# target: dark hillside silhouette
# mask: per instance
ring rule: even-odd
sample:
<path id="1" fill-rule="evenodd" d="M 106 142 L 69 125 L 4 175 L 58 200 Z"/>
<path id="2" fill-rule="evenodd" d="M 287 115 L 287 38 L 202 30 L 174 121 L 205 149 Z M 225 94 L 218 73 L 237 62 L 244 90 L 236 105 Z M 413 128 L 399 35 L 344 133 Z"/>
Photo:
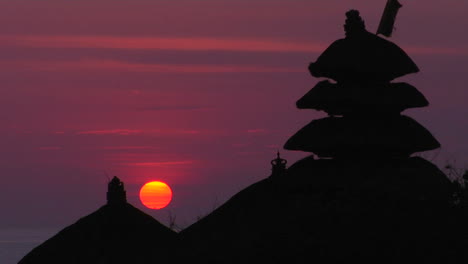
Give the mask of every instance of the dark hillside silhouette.
<path id="1" fill-rule="evenodd" d="M 285 176 L 280 178 L 271 177 L 250 186 L 237 194 L 211 214 L 180 233 L 186 258 L 179 263 L 191 260 L 203 261 L 207 263 L 339 263 L 361 261 L 380 263 L 405 263 L 409 260 L 433 263 L 441 263 L 447 260 L 459 259 L 460 255 L 452 255 L 452 250 L 459 245 L 451 237 L 459 231 L 453 225 L 454 213 L 449 210 L 447 196 L 451 196 L 451 186 L 442 172 L 429 162 L 419 158 L 412 158 L 402 162 L 388 160 L 374 163 L 359 162 L 355 160 L 341 160 L 314 159 L 310 157 L 292 165 Z"/>
<path id="2" fill-rule="evenodd" d="M 123 183 L 115 176 L 110 182 L 107 195 L 108 203 L 93 213 L 80 219 L 75 223 L 67 227 L 51 238 L 33 250 L 21 260 L 18 264 L 37 264 L 41 263 L 54 264 L 64 264 L 123 263 L 168 263 L 172 257 L 169 249 L 173 248 L 177 240 L 177 234 L 154 219 L 126 202 L 125 192 Z"/>

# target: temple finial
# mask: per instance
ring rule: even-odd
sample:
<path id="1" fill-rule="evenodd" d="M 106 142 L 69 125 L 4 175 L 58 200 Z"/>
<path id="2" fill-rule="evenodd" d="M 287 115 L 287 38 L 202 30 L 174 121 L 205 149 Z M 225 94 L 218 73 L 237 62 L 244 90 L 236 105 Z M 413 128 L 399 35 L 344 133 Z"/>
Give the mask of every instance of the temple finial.
<path id="1" fill-rule="evenodd" d="M 344 27 L 346 33 L 346 37 L 351 37 L 362 32 L 366 32 L 365 23 L 363 19 L 362 19 L 358 10 L 351 10 L 346 13 L 346 15 L 347 19 L 346 19 Z"/>
<path id="2" fill-rule="evenodd" d="M 278 149 L 277 154 L 277 158 L 271 161 L 272 169 L 272 173 L 270 177 L 276 177 L 280 175 L 284 175 L 286 171 L 286 168 L 287 160 L 280 157 L 280 153 Z"/>
<path id="3" fill-rule="evenodd" d="M 126 197 L 126 192 L 124 188 L 124 184 L 118 177 L 114 176 L 112 180 L 108 182 L 107 200 L 107 204 L 110 205 L 120 204 L 124 204 L 127 202 Z"/>

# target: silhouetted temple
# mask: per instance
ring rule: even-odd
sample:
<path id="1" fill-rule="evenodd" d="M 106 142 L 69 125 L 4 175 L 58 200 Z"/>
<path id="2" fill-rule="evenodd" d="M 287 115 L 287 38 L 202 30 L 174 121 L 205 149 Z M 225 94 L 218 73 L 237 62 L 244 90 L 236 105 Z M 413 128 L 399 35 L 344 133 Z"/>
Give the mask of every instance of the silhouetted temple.
<path id="1" fill-rule="evenodd" d="M 367 31 L 358 11 L 352 10 L 346 14 L 347 18 L 345 26 L 346 37 L 336 41 L 320 55 L 316 62 L 310 64 L 309 69 L 313 77 L 323 77 L 333 79 L 336 83 L 326 80 L 320 82 L 310 91 L 297 102 L 298 108 L 321 110 L 326 112 L 331 116 L 313 121 L 291 137 L 285 145 L 286 149 L 312 152 L 321 157 L 345 158 L 356 157 L 409 157 L 412 153 L 435 149 L 440 146 L 437 140 L 425 128 L 409 117 L 399 114 L 407 108 L 428 106 L 428 102 L 416 88 L 406 83 L 391 83 L 392 80 L 407 74 L 417 72 L 418 68 L 405 52 L 393 43 Z"/>
<path id="2" fill-rule="evenodd" d="M 197 260 L 209 263 L 386 263 L 454 263 L 465 255 L 466 239 L 454 236 L 464 221 L 453 208 L 453 186 L 444 173 L 429 161 L 411 154 L 438 148 L 440 144 L 427 129 L 411 118 L 400 113 L 407 109 L 428 106 L 426 98 L 411 84 L 392 81 L 404 75 L 418 72 L 418 68 L 403 50 L 391 42 L 367 31 L 358 11 L 352 10 L 346 14 L 345 38 L 335 41 L 308 67 L 312 76 L 329 79 L 321 81 L 297 102 L 297 108 L 325 111 L 329 116 L 312 121 L 289 139 L 285 145 L 285 149 L 311 152 L 315 154 L 298 161 L 286 168 L 286 162 L 278 156 L 272 163 L 272 175 L 244 189 L 206 217 L 179 233 L 186 253 L 185 262 Z"/>

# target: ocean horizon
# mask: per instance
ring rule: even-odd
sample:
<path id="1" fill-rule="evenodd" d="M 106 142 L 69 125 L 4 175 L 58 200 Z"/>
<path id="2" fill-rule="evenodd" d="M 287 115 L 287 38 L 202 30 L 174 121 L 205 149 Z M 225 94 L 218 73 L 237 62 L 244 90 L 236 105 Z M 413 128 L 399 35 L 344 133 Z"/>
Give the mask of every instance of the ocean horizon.
<path id="1" fill-rule="evenodd" d="M 0 263 L 5 264 L 15 264 L 19 262 L 23 257 L 33 249 L 60 231 L 60 228 L 4 228 L 0 230 Z"/>

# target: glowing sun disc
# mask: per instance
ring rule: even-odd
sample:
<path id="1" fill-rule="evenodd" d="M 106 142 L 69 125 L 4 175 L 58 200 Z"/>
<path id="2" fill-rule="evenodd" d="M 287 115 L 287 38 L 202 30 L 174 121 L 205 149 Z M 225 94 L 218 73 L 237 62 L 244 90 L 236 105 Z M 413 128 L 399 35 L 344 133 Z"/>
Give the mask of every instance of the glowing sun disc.
<path id="1" fill-rule="evenodd" d="M 145 184 L 140 190 L 140 194 L 139 194 L 141 202 L 147 207 L 151 209 L 161 209 L 167 206 L 171 202 L 172 198 L 172 191 L 169 186 L 165 183 L 160 181 L 153 181 Z"/>

